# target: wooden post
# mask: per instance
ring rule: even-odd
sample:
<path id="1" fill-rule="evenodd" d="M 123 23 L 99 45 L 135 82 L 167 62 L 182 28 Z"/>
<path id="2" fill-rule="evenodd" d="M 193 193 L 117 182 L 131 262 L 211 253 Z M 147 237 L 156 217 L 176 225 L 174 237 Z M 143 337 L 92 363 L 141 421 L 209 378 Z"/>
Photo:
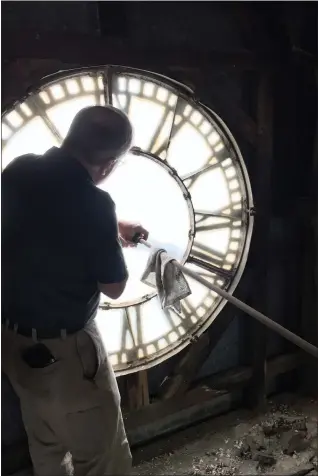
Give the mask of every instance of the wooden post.
<path id="1" fill-rule="evenodd" d="M 136 410 L 148 405 L 150 404 L 149 395 L 148 381 L 147 370 L 141 371 L 126 377 L 126 382 L 128 401 L 128 406 L 130 410 Z"/>
<path id="2" fill-rule="evenodd" d="M 315 247 L 314 251 L 315 259 L 314 269 L 315 267 L 314 276 L 314 280 L 315 286 L 314 295 L 315 299 L 314 306 L 314 312 L 311 316 L 312 326 L 313 327 L 314 343 L 318 345 L 318 276 L 318 193 L 317 189 L 318 177 L 318 119 L 316 122 L 316 129 L 314 149 L 313 186 L 314 194 L 314 227 Z M 318 398 L 318 363 L 316 359 L 314 362 L 312 358 L 311 362 L 313 369 L 312 387 L 313 391 L 315 397 Z M 316 67 L 316 104 L 317 106 L 318 92 L 318 70 Z M 318 17 L 317 19 L 317 26 L 318 24 Z"/>
<path id="3" fill-rule="evenodd" d="M 271 178 L 273 149 L 272 138 L 273 133 L 272 88 L 272 78 L 270 73 L 263 73 L 259 81 L 257 97 L 257 118 L 258 138 L 256 150 L 256 162 L 254 170 L 254 180 L 252 180 L 256 210 L 255 225 L 250 258 L 253 269 L 255 291 L 249 304 L 267 315 L 267 296 L 269 243 L 270 210 Z M 249 328 L 247 332 L 247 342 L 245 342 L 249 350 L 248 360 L 252 366 L 252 376 L 245 400 L 249 406 L 260 409 L 266 405 L 266 364 L 267 342 L 267 329 L 255 320 L 249 319 Z"/>
<path id="4" fill-rule="evenodd" d="M 318 320 L 317 316 L 318 312 L 318 193 L 317 189 L 318 177 L 318 118 L 316 121 L 316 129 L 314 149 L 314 160 L 313 189 L 315 193 L 314 196 L 314 221 L 315 251 L 315 271 L 314 275 L 315 283 L 315 290 L 314 294 L 315 298 L 315 312 L 312 316 L 313 329 L 315 342 L 318 346 Z M 317 360 L 314 362 L 312 362 L 313 366 L 313 388 L 315 397 L 318 397 L 318 364 Z M 316 105 L 317 107 L 318 93 L 318 69 L 317 67 L 315 72 L 316 80 Z M 317 26 L 318 24 L 318 16 L 317 18 Z"/>
<path id="5" fill-rule="evenodd" d="M 316 119 L 316 128 L 315 137 L 313 145 L 313 156 L 311 185 L 309 203 L 307 204 L 306 211 L 303 216 L 303 229 L 305 234 L 303 258 L 302 287 L 302 307 L 301 320 L 302 336 L 314 345 L 318 345 L 318 190 L 318 130 L 318 122 Z M 318 398 L 318 361 L 304 354 L 303 359 L 304 364 L 301 370 L 301 380 L 304 393 Z M 318 68 L 314 73 L 316 76 L 316 105 L 318 96 Z"/>

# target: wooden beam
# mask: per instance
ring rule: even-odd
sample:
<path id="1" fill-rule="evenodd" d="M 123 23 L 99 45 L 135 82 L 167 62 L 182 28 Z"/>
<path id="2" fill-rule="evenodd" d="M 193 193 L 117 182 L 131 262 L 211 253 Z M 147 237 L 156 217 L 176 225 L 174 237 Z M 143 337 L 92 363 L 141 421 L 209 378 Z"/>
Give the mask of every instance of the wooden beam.
<path id="1" fill-rule="evenodd" d="M 101 38 L 79 34 L 70 34 L 64 33 L 60 35 L 30 31 L 20 31 L 18 35 L 8 31 L 3 37 L 6 46 L 3 51 L 3 61 L 11 61 L 18 58 L 58 59 L 62 61 L 81 65 L 112 64 L 118 64 L 157 71 L 160 68 L 168 69 L 174 66 L 182 66 L 199 70 L 203 65 L 207 68 L 223 67 L 235 70 L 257 68 L 265 61 L 270 59 L 260 58 L 246 50 L 226 51 L 200 48 L 176 47 L 170 45 L 166 48 L 145 42 L 144 47 L 135 46 L 129 42 L 125 42 L 117 38 Z"/>
<path id="2" fill-rule="evenodd" d="M 282 10 L 282 18 L 281 24 L 285 32 L 288 37 L 291 48 L 295 47 L 301 49 L 303 42 L 303 36 L 304 26 L 307 25 L 308 27 L 308 14 L 316 15 L 317 10 L 314 2 L 313 4 L 307 3 L 305 9 L 303 4 L 299 2 L 294 2 L 287 4 L 282 2 L 281 6 Z M 311 7 L 312 9 L 310 13 Z"/>
<path id="3" fill-rule="evenodd" d="M 233 79 L 232 74 L 214 70 L 213 72 L 206 74 L 201 72 L 194 76 L 196 87 L 195 92 L 201 101 L 213 110 L 223 120 L 240 143 L 240 139 L 253 146 L 257 145 L 258 134 L 256 122 L 246 110 L 246 105 L 240 98 L 233 86 Z M 237 86 L 237 79 L 235 83 Z"/>
<path id="4" fill-rule="evenodd" d="M 318 176 L 318 131 L 317 133 L 318 125 L 318 119 L 317 121 L 316 134 L 314 148 L 314 176 L 315 204 L 314 225 L 315 247 L 314 254 L 315 252 L 314 277 L 315 288 L 314 295 L 316 299 L 314 305 L 315 313 L 311 315 L 311 321 L 313 329 L 314 342 L 318 347 L 318 321 L 317 317 L 318 311 L 318 194 L 317 190 Z M 317 399 L 318 395 L 318 364 L 317 360 L 313 361 L 311 358 L 312 374 L 312 380 L 311 378 L 312 386 L 312 395 L 313 393 Z M 316 75 L 317 95 L 318 97 L 318 70 L 316 70 Z"/>
<path id="5" fill-rule="evenodd" d="M 244 366 L 222 372 L 216 374 L 205 378 L 199 381 L 197 385 L 206 385 L 215 390 L 225 390 L 230 391 L 234 388 L 243 388 L 249 382 L 253 375 L 253 370 L 251 367 Z M 296 369 L 302 365 L 300 352 L 293 354 L 284 354 L 268 360 L 266 380 L 268 384 L 270 382 L 275 378 L 280 375 Z"/>
<path id="6" fill-rule="evenodd" d="M 273 156 L 273 114 L 272 79 L 270 74 L 263 74 L 260 78 L 258 91 L 257 110 L 258 143 L 256 153 L 256 161 L 254 171 L 254 182 L 252 179 L 256 209 L 255 226 L 250 255 L 250 263 L 254 270 L 255 290 L 250 305 L 268 315 L 267 300 L 269 241 L 271 182 L 271 175 Z M 243 344 L 248 347 L 253 370 L 249 388 L 246 395 L 246 401 L 249 405 L 260 409 L 266 405 L 266 390 L 265 386 L 266 376 L 267 331 L 261 324 L 254 320 L 248 319 L 249 329 L 247 333 L 247 341 Z"/>
<path id="7" fill-rule="evenodd" d="M 130 444 L 134 446 L 145 443 L 153 439 L 173 432 L 237 408 L 242 403 L 241 394 L 242 386 L 246 386 L 251 374 L 251 369 L 241 368 L 231 372 L 215 375 L 201 381 L 199 385 L 185 394 L 182 398 L 177 396 L 167 401 L 154 403 L 142 409 L 124 414 L 125 425 Z M 267 385 L 272 384 L 278 376 L 296 368 L 300 364 L 300 360 L 296 354 L 291 354 L 272 359 L 268 362 Z M 223 389 L 232 388 L 229 392 Z"/>
<path id="8" fill-rule="evenodd" d="M 233 4 L 234 15 L 237 17 L 237 27 L 240 34 L 242 43 L 246 48 L 254 50 L 264 49 L 265 46 L 271 46 L 270 36 L 266 30 L 264 24 L 262 17 L 262 11 L 259 11 L 263 5 L 255 5 L 252 3 L 237 3 L 239 2 Z"/>
<path id="9" fill-rule="evenodd" d="M 242 44 L 248 49 L 254 51 L 272 51 L 273 54 L 277 53 L 281 56 L 285 54 L 290 47 L 283 23 L 283 8 L 281 4 L 275 3 L 270 4 L 262 3 L 246 3 L 238 3 L 234 4 L 234 11 L 238 19 L 237 24 L 242 37 Z"/>
<path id="10" fill-rule="evenodd" d="M 244 110 L 240 104 L 230 99 L 226 91 L 222 91 L 221 93 L 219 89 L 216 91 L 211 91 L 209 95 L 211 107 L 226 123 L 231 130 L 239 132 L 242 137 L 250 144 L 253 146 L 257 146 L 258 134 L 257 125 L 253 119 Z"/>
<path id="11" fill-rule="evenodd" d="M 318 118 L 316 121 L 316 130 L 314 148 L 313 152 L 314 152 L 313 180 L 312 184 L 313 188 L 314 198 L 314 223 L 315 249 L 315 263 L 314 267 L 315 271 L 314 279 L 315 285 L 315 290 L 314 295 L 316 299 L 315 304 L 315 313 L 312 317 L 313 332 L 316 346 L 318 346 L 318 321 L 317 317 L 318 311 L 318 193 L 317 189 L 318 177 Z M 315 363 L 312 361 L 313 369 L 313 392 L 317 398 L 318 396 L 318 364 L 316 359 Z M 316 106 L 317 108 L 318 88 L 318 68 L 316 67 L 315 75 L 316 79 Z M 317 16 L 317 30 L 318 28 L 318 14 Z"/>

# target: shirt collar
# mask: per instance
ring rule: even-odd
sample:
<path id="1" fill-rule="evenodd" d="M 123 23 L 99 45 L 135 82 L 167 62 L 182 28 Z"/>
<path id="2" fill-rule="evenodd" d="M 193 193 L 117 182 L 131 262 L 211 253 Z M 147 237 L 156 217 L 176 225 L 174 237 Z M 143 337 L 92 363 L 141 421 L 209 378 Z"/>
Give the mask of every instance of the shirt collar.
<path id="1" fill-rule="evenodd" d="M 68 169 L 74 173 L 80 178 L 87 180 L 93 183 L 93 180 L 87 169 L 74 157 L 70 154 L 62 149 L 57 147 L 53 147 L 48 150 L 46 154 L 62 161 Z"/>

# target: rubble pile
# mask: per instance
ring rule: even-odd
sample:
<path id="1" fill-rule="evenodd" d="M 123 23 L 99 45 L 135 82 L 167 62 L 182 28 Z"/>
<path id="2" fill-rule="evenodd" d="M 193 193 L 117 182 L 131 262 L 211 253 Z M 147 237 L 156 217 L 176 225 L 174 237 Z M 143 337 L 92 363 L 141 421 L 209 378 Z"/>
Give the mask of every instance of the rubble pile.
<path id="1" fill-rule="evenodd" d="M 243 474 L 257 474 L 287 476 L 318 476 L 318 425 L 317 420 L 310 420 L 302 416 L 284 414 L 278 413 L 270 414 L 261 422 L 249 428 L 247 432 L 236 441 L 232 450 L 222 448 L 205 453 L 211 457 L 211 464 L 207 464 L 206 458 L 195 462 L 190 475 L 204 475 L 227 476 Z"/>
<path id="2" fill-rule="evenodd" d="M 224 417 L 225 421 L 216 425 L 213 420 L 204 423 L 190 434 L 190 429 L 185 439 L 183 434 L 182 445 L 175 434 L 174 452 L 171 454 L 171 441 L 165 454 L 136 469 L 135 476 L 167 475 L 184 476 L 287 476 L 318 476 L 318 402 L 314 400 L 294 400 L 290 405 L 269 403 L 267 412 L 249 417 L 245 414 L 231 417 Z M 289 398 L 284 398 L 285 403 Z"/>

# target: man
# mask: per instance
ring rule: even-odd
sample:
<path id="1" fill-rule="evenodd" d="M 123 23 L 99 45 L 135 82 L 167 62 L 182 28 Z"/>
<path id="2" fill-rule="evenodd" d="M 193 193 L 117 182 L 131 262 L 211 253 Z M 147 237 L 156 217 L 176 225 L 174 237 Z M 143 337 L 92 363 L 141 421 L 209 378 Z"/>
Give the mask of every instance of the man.
<path id="1" fill-rule="evenodd" d="M 118 387 L 100 337 L 93 320 L 98 308 L 100 292 L 113 299 L 118 299 L 125 289 L 128 276 L 121 246 L 133 246 L 132 239 L 137 232 L 147 239 L 149 233 L 141 226 L 117 221 L 114 203 L 108 194 L 95 187 L 112 172 L 122 156 L 131 146 L 132 128 L 128 118 L 115 108 L 97 106 L 84 109 L 77 114 L 61 147 L 51 149 L 42 156 L 28 155 L 17 158 L 3 171 L 2 179 L 2 366 L 20 399 L 22 414 L 28 438 L 35 474 L 39 476 L 58 476 L 65 473 L 65 454 L 71 454 L 75 476 L 98 476 L 130 473 L 131 457 L 122 419 Z"/>

